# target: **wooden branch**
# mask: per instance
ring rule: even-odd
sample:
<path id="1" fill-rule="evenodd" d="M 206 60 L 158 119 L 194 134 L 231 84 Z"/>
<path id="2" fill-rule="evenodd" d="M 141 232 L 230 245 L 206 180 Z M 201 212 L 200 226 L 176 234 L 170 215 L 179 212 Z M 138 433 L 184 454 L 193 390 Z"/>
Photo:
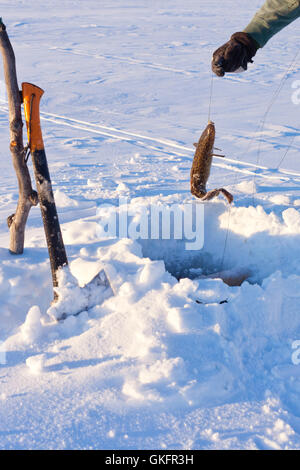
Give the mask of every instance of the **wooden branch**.
<path id="1" fill-rule="evenodd" d="M 24 246 L 25 228 L 29 212 L 31 207 L 38 204 L 37 192 L 32 189 L 31 179 L 25 159 L 23 140 L 23 126 L 21 108 L 21 96 L 18 85 L 16 72 L 15 59 L 15 55 L 4 25 L 0 17 L 0 49 L 2 54 L 3 60 L 5 82 L 7 91 L 9 111 L 10 133 L 10 148 L 13 164 L 17 177 L 19 189 L 19 198 L 15 214 L 8 217 L 7 222 L 10 229 L 10 253 L 19 254 L 23 253 Z"/>

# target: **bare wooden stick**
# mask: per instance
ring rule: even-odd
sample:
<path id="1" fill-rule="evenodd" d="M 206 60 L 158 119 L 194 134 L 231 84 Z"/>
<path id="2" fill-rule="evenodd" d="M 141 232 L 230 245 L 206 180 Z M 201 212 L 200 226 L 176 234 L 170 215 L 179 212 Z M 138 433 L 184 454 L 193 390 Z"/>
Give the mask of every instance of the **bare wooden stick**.
<path id="1" fill-rule="evenodd" d="M 23 253 L 24 246 L 25 228 L 29 212 L 31 207 L 38 204 L 37 192 L 32 189 L 31 179 L 25 159 L 25 155 L 23 141 L 23 126 L 21 110 L 21 96 L 18 85 L 16 72 L 15 59 L 15 55 L 4 25 L 0 17 L 0 49 L 2 54 L 3 60 L 5 82 L 7 91 L 9 111 L 10 133 L 10 148 L 13 164 L 17 177 L 19 189 L 19 198 L 15 214 L 8 217 L 7 222 L 10 229 L 10 253 L 19 254 Z"/>

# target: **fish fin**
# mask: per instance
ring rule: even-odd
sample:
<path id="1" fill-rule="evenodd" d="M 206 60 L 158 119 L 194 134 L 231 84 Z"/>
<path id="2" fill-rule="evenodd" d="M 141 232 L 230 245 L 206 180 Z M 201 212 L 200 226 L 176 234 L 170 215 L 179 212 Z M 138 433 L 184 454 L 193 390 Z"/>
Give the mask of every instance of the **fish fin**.
<path id="1" fill-rule="evenodd" d="M 226 189 L 222 188 L 221 187 L 219 191 L 224 195 L 227 200 L 229 204 L 231 204 L 233 200 L 233 198 L 232 194 L 227 191 Z"/>
<path id="2" fill-rule="evenodd" d="M 219 188 L 217 189 L 211 190 L 206 193 L 204 197 L 202 197 L 202 201 L 208 201 L 214 198 L 219 195 L 220 192 L 224 195 L 230 205 L 233 200 L 233 196 L 228 191 L 223 188 Z"/>
<path id="3" fill-rule="evenodd" d="M 216 197 L 217 195 L 218 197 L 219 191 L 220 193 L 219 189 L 213 189 L 215 190 L 211 190 L 207 192 L 204 196 L 203 198 L 202 196 L 202 201 L 208 201 Z"/>

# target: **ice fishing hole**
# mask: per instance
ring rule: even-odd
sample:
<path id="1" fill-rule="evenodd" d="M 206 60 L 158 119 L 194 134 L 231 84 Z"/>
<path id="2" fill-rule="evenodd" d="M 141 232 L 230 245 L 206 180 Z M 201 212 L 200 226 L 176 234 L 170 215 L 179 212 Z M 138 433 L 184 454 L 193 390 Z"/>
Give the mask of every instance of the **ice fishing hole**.
<path id="1" fill-rule="evenodd" d="M 246 280 L 253 282 L 251 277 L 252 273 L 250 269 L 246 267 L 237 266 L 227 263 L 222 260 L 222 253 L 218 250 L 214 254 L 209 252 L 204 249 L 197 251 L 192 251 L 186 250 L 184 241 L 180 240 L 138 240 L 138 243 L 141 244 L 143 256 L 155 260 L 164 260 L 166 270 L 174 276 L 178 280 L 183 278 L 196 279 L 208 277 L 213 278 L 220 278 L 227 284 L 231 286 L 239 286 Z"/>

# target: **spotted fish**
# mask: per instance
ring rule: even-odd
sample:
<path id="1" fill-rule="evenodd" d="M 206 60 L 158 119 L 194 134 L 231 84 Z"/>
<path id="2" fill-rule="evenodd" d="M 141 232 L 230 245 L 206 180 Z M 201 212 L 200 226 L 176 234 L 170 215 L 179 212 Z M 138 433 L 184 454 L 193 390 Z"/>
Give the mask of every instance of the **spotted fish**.
<path id="1" fill-rule="evenodd" d="M 214 153 L 215 131 L 215 126 L 213 122 L 209 121 L 199 140 L 195 145 L 196 149 L 191 170 L 190 178 L 191 184 L 191 193 L 203 201 L 210 200 L 222 193 L 230 204 L 233 200 L 233 196 L 224 188 L 215 189 L 208 191 L 206 190 L 206 186 L 210 173 L 213 156 L 222 156 Z"/>

